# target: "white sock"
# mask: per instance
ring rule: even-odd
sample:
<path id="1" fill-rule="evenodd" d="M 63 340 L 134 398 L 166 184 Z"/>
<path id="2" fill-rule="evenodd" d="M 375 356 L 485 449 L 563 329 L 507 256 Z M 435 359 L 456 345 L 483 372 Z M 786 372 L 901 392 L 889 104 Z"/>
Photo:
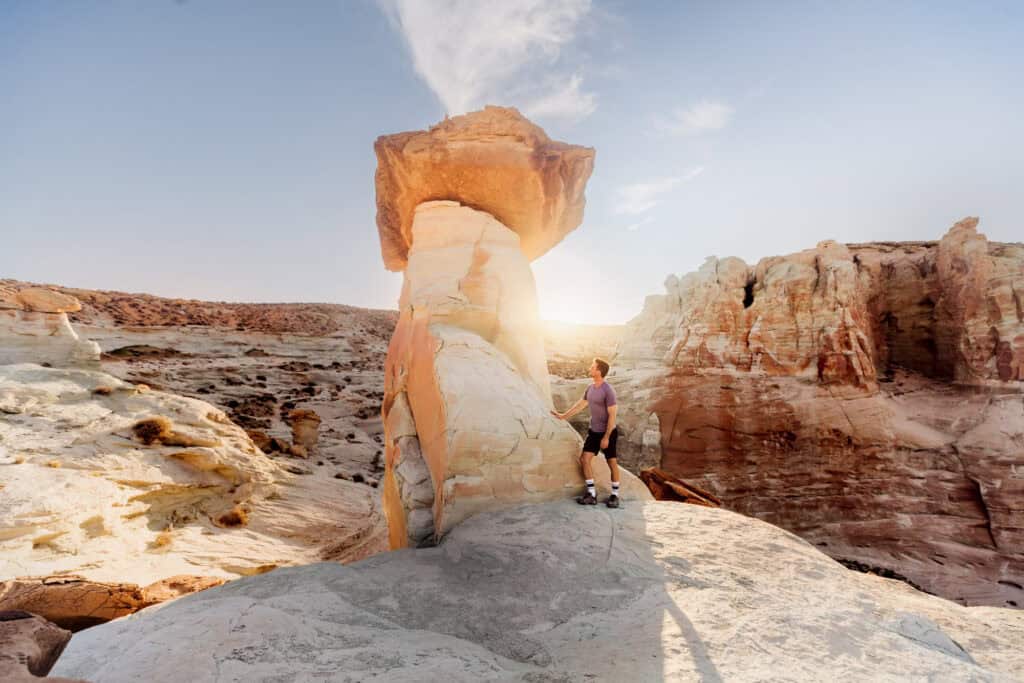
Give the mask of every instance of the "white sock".
<path id="1" fill-rule="evenodd" d="M 611 481 L 611 494 L 617 496 L 619 495 L 619 482 L 617 482 L 613 481 L 612 483 Z"/>
<path id="2" fill-rule="evenodd" d="M 596 496 L 596 492 L 595 483 L 593 479 L 587 479 L 586 484 L 587 492 L 592 496 Z"/>

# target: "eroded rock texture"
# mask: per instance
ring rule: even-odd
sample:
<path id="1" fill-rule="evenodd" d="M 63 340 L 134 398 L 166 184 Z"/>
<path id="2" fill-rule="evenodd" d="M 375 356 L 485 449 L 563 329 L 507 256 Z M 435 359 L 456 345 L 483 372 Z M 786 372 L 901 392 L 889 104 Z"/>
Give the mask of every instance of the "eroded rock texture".
<path id="1" fill-rule="evenodd" d="M 363 554 L 374 552 L 383 533 L 381 519 L 358 484 L 296 475 L 257 449 L 246 433 L 217 408 L 205 402 L 125 382 L 103 372 L 79 368 L 48 368 L 25 363 L 0 366 L 0 575 L 2 579 L 72 573 L 97 581 L 144 585 L 176 575 L 200 573 L 226 579 L 259 573 L 278 566 L 327 559 L 352 559 L 336 549 L 346 530 L 368 526 L 372 531 L 364 541 L 374 545 Z M 347 550 L 364 553 L 360 542 Z"/>
<path id="2" fill-rule="evenodd" d="M 436 548 L 382 554 L 348 566 L 322 562 L 243 579 L 167 605 L 77 633 L 53 672 L 97 681 L 326 680 L 559 682 L 564 681 L 1012 681 L 1024 670 L 1024 612 L 986 607 L 966 607 L 915 591 L 899 582 L 849 571 L 800 539 L 776 527 L 723 509 L 665 502 L 635 502 L 607 514 L 566 501 L 482 513 L 459 525 Z"/>
<path id="3" fill-rule="evenodd" d="M 593 161 L 593 151 L 553 142 L 513 110 L 492 108 L 446 121 L 425 133 L 406 133 L 378 139 L 378 221 L 386 266 L 405 270 L 398 323 L 386 357 L 384 408 L 386 467 L 382 496 L 393 548 L 430 543 L 471 514 L 497 506 L 563 497 L 581 484 L 578 462 L 581 441 L 570 425 L 551 416 L 552 403 L 534 282 L 529 262 L 577 226 L 582 217 L 583 189 Z M 628 479 L 626 493 L 646 498 L 650 496 L 637 478 Z"/>
<path id="4" fill-rule="evenodd" d="M 24 610 L 40 616 L 62 628 L 77 631 L 127 615 L 149 606 L 222 584 L 223 578 L 182 575 L 168 578 L 144 587 L 129 583 L 116 583 L 92 581 L 77 575 L 59 575 L 55 576 L 16 579 L 0 582 L 0 610 Z"/>
<path id="5" fill-rule="evenodd" d="M 542 130 L 512 108 L 488 106 L 484 110 L 446 119 L 430 129 L 378 137 L 375 146 L 378 164 L 376 175 L 377 221 L 385 267 L 398 272 L 406 268 L 416 207 L 427 200 L 451 200 L 488 213 L 519 236 L 523 252 L 532 260 L 546 252 L 581 223 L 585 203 L 584 188 L 593 168 L 595 150 L 553 141 Z"/>
<path id="6" fill-rule="evenodd" d="M 623 453 L 627 465 L 656 466 L 719 495 L 727 507 L 791 529 L 835 557 L 891 570 L 929 591 L 969 604 L 1024 606 L 1024 307 L 1024 245 L 989 243 L 970 218 L 956 224 L 939 242 L 840 245 L 830 241 L 798 254 L 764 259 L 752 268 L 735 258 L 710 259 L 698 272 L 666 281 L 666 295 L 649 297 L 641 314 L 631 322 L 616 360 L 620 375 L 611 377 L 626 405 L 620 414 L 631 448 Z M 636 446 L 653 444 L 651 425 L 658 425 L 657 454 Z"/>
<path id="7" fill-rule="evenodd" d="M 71 633 L 39 616 L 23 610 L 0 610 L 0 678 L 9 683 L 17 683 L 43 680 L 56 682 L 79 683 L 78 679 L 52 678 L 44 678 L 53 666 L 71 638 Z"/>
<path id="8" fill-rule="evenodd" d="M 2 286 L 0 290 L 0 364 L 31 362 L 61 367 L 68 366 L 98 366 L 100 347 L 94 342 L 80 338 L 71 326 L 66 313 L 81 310 L 81 304 L 75 297 L 45 288 Z"/>

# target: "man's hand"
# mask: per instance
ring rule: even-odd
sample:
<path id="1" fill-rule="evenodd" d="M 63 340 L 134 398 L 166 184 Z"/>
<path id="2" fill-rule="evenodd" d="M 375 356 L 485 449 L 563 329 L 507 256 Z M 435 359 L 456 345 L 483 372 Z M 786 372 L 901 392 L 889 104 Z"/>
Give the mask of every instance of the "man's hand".
<path id="1" fill-rule="evenodd" d="M 561 420 L 565 420 L 565 415 L 561 413 L 559 413 L 553 410 L 550 411 L 550 412 L 552 416 L 553 416 Z"/>
<path id="2" fill-rule="evenodd" d="M 600 446 L 601 449 L 607 449 L 609 445 L 609 436 L 606 435 L 601 439 Z"/>

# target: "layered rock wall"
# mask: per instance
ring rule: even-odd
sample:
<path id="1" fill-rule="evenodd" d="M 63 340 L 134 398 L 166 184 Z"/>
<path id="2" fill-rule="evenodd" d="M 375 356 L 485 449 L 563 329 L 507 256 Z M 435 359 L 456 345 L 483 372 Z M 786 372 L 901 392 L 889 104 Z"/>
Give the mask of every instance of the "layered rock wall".
<path id="1" fill-rule="evenodd" d="M 1024 246 L 989 243 L 976 229 L 976 219 L 967 219 L 954 226 L 940 242 L 841 245 L 831 241 L 795 255 L 767 258 L 751 268 L 738 259 L 711 259 L 696 273 L 666 280 L 666 294 L 648 298 L 644 311 L 630 324 L 614 363 L 620 374 L 612 379 L 628 407 L 620 413 L 627 441 L 635 445 L 655 422 L 660 430 L 659 456 L 634 447 L 624 455 L 627 465 L 659 466 L 720 496 L 727 507 L 783 526 L 814 542 L 834 557 L 892 571 L 924 589 L 968 603 L 1024 606 L 1024 388 L 1022 369 L 1024 346 Z"/>

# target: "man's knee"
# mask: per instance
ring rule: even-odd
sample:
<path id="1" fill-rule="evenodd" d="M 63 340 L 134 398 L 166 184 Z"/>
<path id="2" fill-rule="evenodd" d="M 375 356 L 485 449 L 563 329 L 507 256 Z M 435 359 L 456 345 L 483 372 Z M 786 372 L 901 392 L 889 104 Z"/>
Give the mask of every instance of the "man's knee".
<path id="1" fill-rule="evenodd" d="M 590 462 L 594 458 L 596 454 L 590 452 L 584 451 L 579 455 L 579 460 L 581 464 Z"/>

